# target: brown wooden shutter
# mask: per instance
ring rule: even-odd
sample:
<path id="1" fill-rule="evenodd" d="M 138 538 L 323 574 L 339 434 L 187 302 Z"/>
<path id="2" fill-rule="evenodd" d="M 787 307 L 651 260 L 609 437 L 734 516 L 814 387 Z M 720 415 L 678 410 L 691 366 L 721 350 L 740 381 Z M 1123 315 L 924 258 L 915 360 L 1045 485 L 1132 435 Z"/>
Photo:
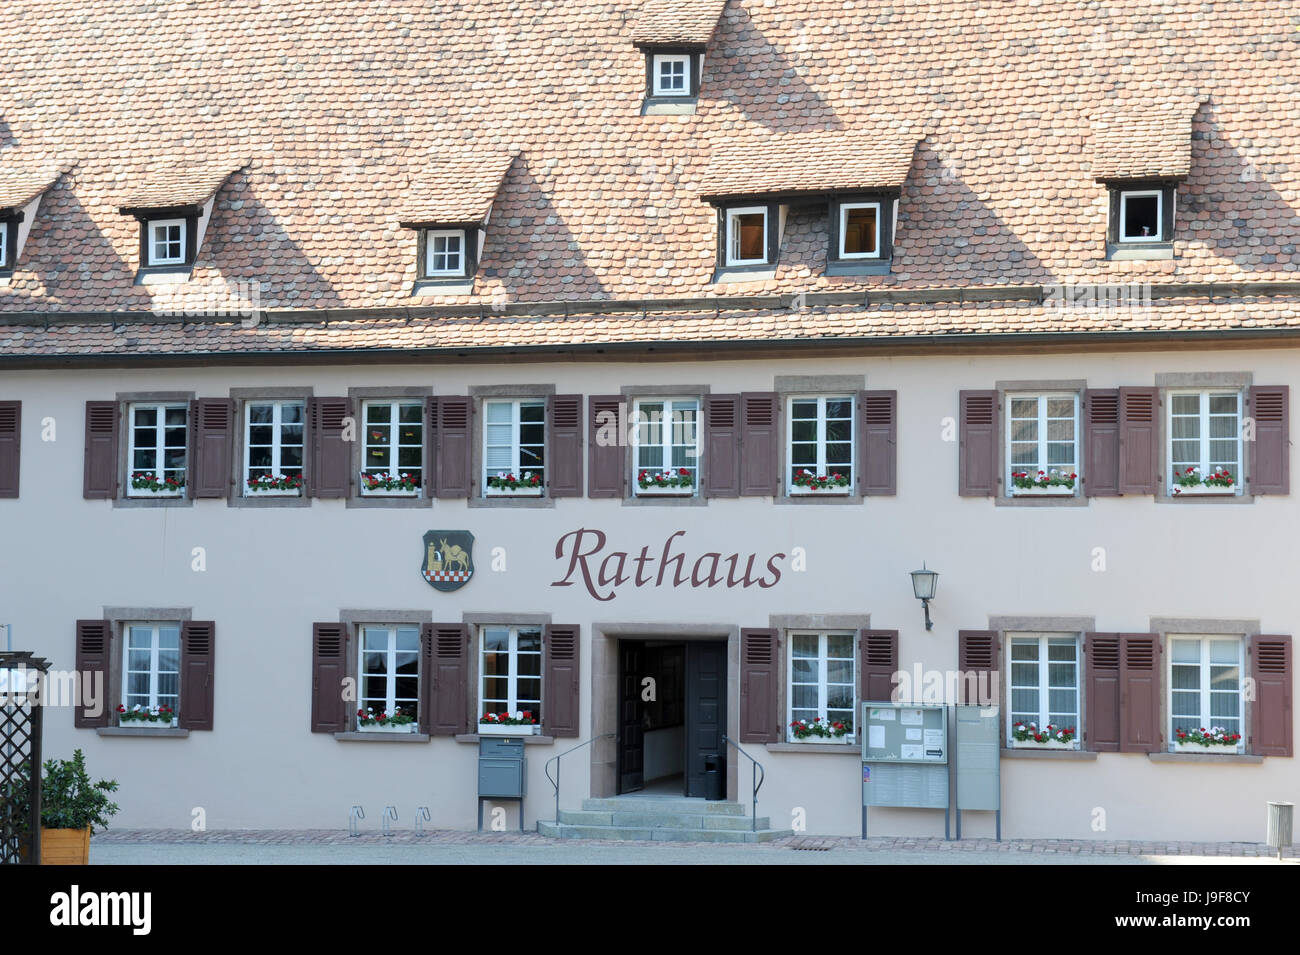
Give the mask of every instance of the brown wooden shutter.
<path id="1" fill-rule="evenodd" d="M 1248 413 L 1254 420 L 1255 439 L 1250 445 L 1250 467 L 1248 489 L 1253 494 L 1289 494 L 1289 385 L 1274 386 L 1257 386 L 1249 388 Z"/>
<path id="2" fill-rule="evenodd" d="M 214 685 L 215 623 L 210 621 L 189 621 L 182 624 L 181 640 L 179 726 L 191 730 L 212 730 L 214 721 Z"/>
<path id="3" fill-rule="evenodd" d="M 1157 445 L 1159 398 L 1157 389 L 1153 387 L 1119 389 L 1120 405 L 1119 494 L 1155 494 L 1159 482 Z"/>
<path id="4" fill-rule="evenodd" d="M 346 674 L 347 632 L 344 624 L 328 622 L 313 623 L 313 639 L 311 732 L 320 733 L 342 732 L 347 728 L 350 704 L 344 700 L 343 684 Z"/>
<path id="5" fill-rule="evenodd" d="M 575 737 L 579 736 L 580 701 L 580 627 L 576 625 L 547 625 L 544 634 L 544 653 L 545 661 L 543 695 L 543 734 L 554 737 Z"/>
<path id="6" fill-rule="evenodd" d="M 547 452 L 546 464 L 548 492 L 550 497 L 580 497 L 583 493 L 583 444 L 582 395 L 549 395 L 547 401 L 546 418 Z"/>
<path id="7" fill-rule="evenodd" d="M 619 498 L 623 496 L 625 483 L 624 464 L 626 458 L 623 437 L 626 433 L 625 400 L 618 395 L 593 395 L 588 397 L 589 432 L 588 437 L 588 496 L 592 498 Z M 613 418 L 616 441 L 609 442 L 611 414 Z"/>
<path id="8" fill-rule="evenodd" d="M 899 631 L 893 630 L 864 630 L 858 632 L 859 656 L 861 669 L 860 682 L 861 701 L 883 702 L 892 700 L 895 687 L 894 675 L 898 670 Z M 855 713 L 854 722 L 855 727 L 859 716 Z"/>
<path id="9" fill-rule="evenodd" d="M 778 468 L 777 427 L 778 401 L 776 393 L 741 393 L 740 492 L 741 496 L 775 496 L 778 492 Z"/>
<path id="10" fill-rule="evenodd" d="M 703 491 L 705 497 L 729 498 L 738 496 L 740 487 L 739 442 L 739 430 L 738 426 L 740 399 L 738 394 L 711 394 L 704 397 L 703 468 Z"/>
<path id="11" fill-rule="evenodd" d="M 117 492 L 118 403 L 114 401 L 86 401 L 85 406 L 85 439 L 83 497 L 87 499 L 113 499 Z"/>
<path id="12" fill-rule="evenodd" d="M 1121 656 L 1120 689 L 1121 711 L 1120 752 L 1155 753 L 1160 748 L 1161 678 L 1161 648 L 1158 634 L 1132 634 L 1120 633 L 1119 637 Z"/>
<path id="13" fill-rule="evenodd" d="M 187 483 L 189 496 L 196 498 L 226 498 L 232 483 L 232 455 L 234 431 L 234 401 L 229 399 L 203 398 L 190 402 L 190 455 Z"/>
<path id="14" fill-rule="evenodd" d="M 428 395 L 424 400 L 424 446 L 423 450 L 424 474 L 423 482 L 426 496 L 432 498 L 436 493 L 436 468 L 435 451 L 437 428 L 437 398 Z"/>
<path id="15" fill-rule="evenodd" d="M 780 726 L 781 718 L 777 712 L 777 683 L 779 642 L 776 629 L 741 629 L 740 692 L 740 742 L 777 742 L 781 740 Z"/>
<path id="16" fill-rule="evenodd" d="M 1252 704 L 1250 733 L 1252 744 L 1248 751 L 1258 755 L 1293 757 L 1293 694 L 1292 639 L 1290 635 L 1256 635 L 1251 639 L 1252 673 L 1255 684 L 1255 698 Z"/>
<path id="17" fill-rule="evenodd" d="M 862 391 L 859 396 L 860 448 L 858 459 L 858 486 L 860 494 L 885 496 L 896 494 L 897 392 L 893 390 Z"/>
<path id="18" fill-rule="evenodd" d="M 344 440 L 344 433 L 352 413 L 352 400 L 345 397 L 312 397 L 309 402 L 309 417 L 311 436 L 311 464 L 306 478 L 310 495 L 319 498 L 346 498 L 351 484 L 352 444 L 356 439 L 356 424 L 352 421 L 353 441 Z"/>
<path id="19" fill-rule="evenodd" d="M 1083 488 L 1085 496 L 1114 496 L 1119 494 L 1119 389 L 1087 389 L 1084 398 Z"/>
<path id="20" fill-rule="evenodd" d="M 21 425 L 21 401 L 0 401 L 0 498 L 19 498 Z"/>
<path id="21" fill-rule="evenodd" d="M 110 721 L 108 679 L 112 632 L 110 622 L 106 620 L 77 620 L 76 627 L 75 666 L 83 687 L 89 687 L 92 692 L 103 689 L 98 702 L 98 714 L 94 704 L 84 705 L 79 703 L 74 708 L 74 726 L 80 728 L 107 727 Z"/>
<path id="22" fill-rule="evenodd" d="M 429 736 L 432 726 L 432 689 L 434 669 L 434 638 L 433 629 L 430 624 L 421 624 L 421 631 L 418 694 L 418 732 Z"/>
<path id="23" fill-rule="evenodd" d="M 1000 671 L 1000 643 L 998 630 L 960 630 L 958 634 L 959 665 L 959 702 L 971 705 L 989 706 L 998 704 L 1000 695 L 996 680 Z"/>
<path id="24" fill-rule="evenodd" d="M 996 496 L 998 465 L 997 458 L 998 393 L 994 390 L 964 390 L 960 392 L 959 449 L 959 495 L 978 497 Z"/>
<path id="25" fill-rule="evenodd" d="M 469 631 L 466 625 L 454 623 L 425 624 L 431 634 L 432 658 L 431 678 L 428 683 L 429 732 L 435 735 L 454 735 L 468 732 Z"/>
<path id="26" fill-rule="evenodd" d="M 440 396 L 436 398 L 437 414 L 435 463 L 436 475 L 436 496 L 440 498 L 468 498 L 471 494 L 472 485 L 471 464 L 471 431 L 472 399 L 467 396 Z"/>
<path id="27" fill-rule="evenodd" d="M 1120 750 L 1121 730 L 1121 695 L 1120 638 L 1118 633 L 1089 632 L 1084 635 L 1084 660 L 1087 698 L 1085 720 L 1081 736 L 1085 744 L 1084 749 L 1095 752 L 1114 752 Z"/>

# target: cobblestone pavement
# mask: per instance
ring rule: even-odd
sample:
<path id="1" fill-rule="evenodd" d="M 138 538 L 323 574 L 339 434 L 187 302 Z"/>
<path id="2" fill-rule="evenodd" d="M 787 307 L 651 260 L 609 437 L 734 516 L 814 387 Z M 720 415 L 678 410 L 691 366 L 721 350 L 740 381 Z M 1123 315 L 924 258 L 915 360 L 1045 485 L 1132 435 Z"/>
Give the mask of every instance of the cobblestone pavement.
<path id="1" fill-rule="evenodd" d="M 939 838 L 877 837 L 861 840 L 851 837 L 798 835 L 760 844 L 653 842 L 610 842 L 580 839 L 553 840 L 534 833 L 428 830 L 423 836 L 406 829 L 387 836 L 372 830 L 352 838 L 346 830 L 225 830 L 196 833 L 186 830 L 110 830 L 92 839 L 92 861 L 100 864 L 276 863 L 497 863 L 764 864 L 812 864 L 931 863 L 976 864 L 1155 864 L 1211 862 L 1275 863 L 1275 853 L 1258 843 L 1147 842 L 1119 841 L 969 839 L 949 842 Z M 1300 854 L 1293 846 L 1284 853 L 1289 865 L 1300 861 Z"/>

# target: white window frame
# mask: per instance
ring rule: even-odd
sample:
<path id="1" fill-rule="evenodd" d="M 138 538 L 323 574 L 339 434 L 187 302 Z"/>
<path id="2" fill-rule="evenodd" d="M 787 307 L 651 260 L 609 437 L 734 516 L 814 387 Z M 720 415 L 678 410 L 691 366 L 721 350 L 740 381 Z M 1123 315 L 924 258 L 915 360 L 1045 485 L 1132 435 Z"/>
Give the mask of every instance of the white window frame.
<path id="1" fill-rule="evenodd" d="M 726 266 L 769 265 L 769 248 L 771 224 L 768 205 L 733 207 L 726 209 Z M 738 220 L 740 216 L 759 214 L 763 216 L 763 254 L 759 259 L 745 259 L 739 257 L 740 245 L 739 225 Z"/>
<path id="2" fill-rule="evenodd" d="M 638 477 L 641 471 L 651 469 L 640 464 L 641 432 L 643 421 L 648 424 L 651 420 L 649 415 L 642 412 L 643 405 L 658 405 L 663 407 L 660 424 L 660 441 L 653 445 L 661 449 L 665 464 L 656 474 L 666 469 L 675 473 L 679 467 L 687 467 L 692 473 L 693 479 L 690 496 L 699 494 L 700 480 L 700 440 L 702 407 L 703 403 L 699 397 L 680 396 L 676 397 L 652 397 L 633 399 L 631 441 L 633 452 L 631 457 L 632 473 L 631 487 L 635 496 L 656 496 L 654 490 L 644 491 L 639 487 Z M 673 433 L 677 424 L 677 410 L 670 407 L 677 403 L 688 403 L 694 406 L 694 441 L 688 445 L 678 445 L 673 442 Z M 678 466 L 672 464 L 672 450 L 676 447 L 687 447 L 686 456 L 692 463 Z"/>
<path id="3" fill-rule="evenodd" d="M 273 463 L 270 467 L 271 476 L 292 476 L 293 471 L 286 473 L 282 463 L 282 454 L 283 409 L 287 406 L 296 405 L 302 408 L 302 446 L 303 464 L 297 469 L 296 473 L 305 475 L 308 450 L 308 435 L 307 402 L 303 399 L 250 399 L 245 402 L 244 415 L 244 454 L 242 483 L 242 496 L 255 498 L 273 496 L 301 496 L 301 489 L 250 491 L 246 483 L 252 476 L 250 437 L 252 426 L 252 406 L 269 405 L 273 407 L 271 448 Z"/>
<path id="4" fill-rule="evenodd" d="M 367 673 L 365 669 L 365 658 L 367 653 L 383 653 L 385 657 L 385 696 L 382 711 L 391 716 L 397 706 L 415 703 L 414 715 L 419 716 L 420 692 L 420 681 L 425 677 L 420 671 L 421 647 L 421 626 L 416 623 L 394 623 L 390 624 L 358 624 L 357 689 L 358 710 L 367 710 L 367 703 L 376 699 L 365 696 L 366 680 L 376 675 Z M 404 698 L 399 700 L 396 694 L 396 684 L 399 676 L 407 676 L 397 672 L 398 634 L 400 630 L 413 631 L 416 638 L 416 647 L 414 651 L 416 659 L 416 696 L 410 699 Z M 366 650 L 367 631 L 384 631 L 387 637 L 387 648 L 382 651 Z"/>
<path id="5" fill-rule="evenodd" d="M 147 222 L 147 232 L 148 240 L 146 244 L 150 266 L 173 265 L 185 264 L 188 223 L 182 217 L 172 219 L 152 219 Z M 179 229 L 179 254 L 175 256 L 158 256 L 159 239 L 156 234 L 157 229 L 170 229 L 174 227 Z M 161 241 L 165 245 L 172 245 L 172 240 L 168 238 Z"/>
<path id="6" fill-rule="evenodd" d="M 1005 396 L 1006 415 L 1004 442 L 1004 485 L 1009 496 L 1015 496 L 1017 489 L 1011 474 L 1029 466 L 1013 464 L 1013 422 L 1030 419 L 1013 418 L 1013 401 L 1037 399 L 1037 462 L 1033 469 L 1034 475 L 1040 469 L 1048 473 L 1054 467 L 1065 473 L 1079 473 L 1081 445 L 1080 438 L 1080 397 L 1078 392 L 1007 392 Z M 1049 442 L 1048 435 L 1048 403 L 1054 400 L 1071 400 L 1073 405 L 1073 463 L 1067 469 L 1062 465 L 1051 465 L 1047 463 Z M 1081 481 L 1077 477 L 1072 492 L 1075 497 L 1080 493 Z M 1063 420 L 1058 417 L 1050 420 Z"/>
<path id="7" fill-rule="evenodd" d="M 467 236 L 465 230 L 429 229 L 425 235 L 425 278 L 463 277 L 467 273 Z M 455 238 L 459 243 L 459 250 L 456 254 L 459 262 L 456 268 L 434 269 L 434 261 L 435 255 L 451 256 L 449 252 L 436 253 L 434 249 L 435 240 Z"/>
<path id="8" fill-rule="evenodd" d="M 881 255 L 881 228 L 882 206 L 881 202 L 857 202 L 840 204 L 839 209 L 839 225 L 838 246 L 839 258 L 848 260 L 871 259 L 879 259 Z M 850 253 L 846 251 L 846 230 L 848 213 L 854 210 L 872 208 L 876 210 L 874 252 L 866 253 Z"/>
<path id="9" fill-rule="evenodd" d="M 1162 242 L 1166 240 L 1163 234 L 1164 222 L 1163 206 L 1165 201 L 1164 190 L 1160 189 L 1144 189 L 1140 190 L 1120 190 L 1118 203 L 1119 209 L 1119 225 L 1117 235 L 1118 243 L 1141 243 Z M 1144 236 L 1126 237 L 1127 203 L 1128 198 L 1144 198 L 1153 196 L 1157 199 L 1157 234 L 1153 236 Z"/>
<path id="10" fill-rule="evenodd" d="M 506 653 L 508 660 L 507 676 L 503 677 L 493 674 L 492 679 L 507 679 L 507 700 L 508 712 L 513 715 L 523 710 L 530 711 L 534 720 L 540 725 L 542 708 L 545 703 L 545 627 L 541 625 L 501 625 L 489 624 L 479 626 L 479 636 L 477 717 L 475 721 L 487 712 L 500 713 L 499 709 L 487 710 L 485 689 L 488 676 L 484 663 L 488 631 L 507 631 L 508 636 Z M 537 701 L 528 700 L 526 706 L 520 703 L 518 684 L 519 679 L 537 679 L 539 688 Z M 535 631 L 538 635 L 538 651 L 519 651 L 518 644 L 520 631 Z M 539 657 L 538 675 L 520 674 L 519 660 L 520 654 Z"/>
<path id="11" fill-rule="evenodd" d="M 795 638 L 813 636 L 818 637 L 818 673 L 817 677 L 818 697 L 817 715 L 827 720 L 829 658 L 827 652 L 830 637 L 847 637 L 850 642 L 853 663 L 850 684 L 852 688 L 853 701 L 850 711 L 853 729 L 841 739 L 820 738 L 816 741 L 833 745 L 837 743 L 849 744 L 856 742 L 858 725 L 860 718 L 860 663 L 855 631 L 823 630 L 792 630 L 787 632 L 786 675 L 786 715 L 784 723 L 785 739 L 792 742 L 796 739 L 790 726 L 794 719 L 794 711 L 799 708 L 794 707 L 794 650 Z M 837 657 L 836 660 L 848 659 Z"/>
<path id="12" fill-rule="evenodd" d="M 501 469 L 488 466 L 489 433 L 488 406 L 495 404 L 511 406 L 511 421 L 510 454 L 512 465 L 507 471 L 522 479 L 526 473 L 541 472 L 542 478 L 540 483 L 543 495 L 548 478 L 550 462 L 546 460 L 546 440 L 550 423 L 547 419 L 547 402 L 545 398 L 485 398 L 483 402 L 482 449 L 482 490 L 484 496 L 504 496 L 501 490 L 489 488 L 488 479 L 499 473 Z M 520 434 L 522 423 L 521 412 L 523 405 L 540 405 L 543 410 L 542 426 L 543 430 L 542 450 L 543 456 L 543 466 L 521 466 L 521 451 Z"/>
<path id="13" fill-rule="evenodd" d="M 799 466 L 813 471 L 815 477 L 828 476 L 835 470 L 846 466 L 842 464 L 827 464 L 827 427 L 826 404 L 833 401 L 847 401 L 850 408 L 850 461 L 848 465 L 850 484 L 838 493 L 855 494 L 858 481 L 858 459 L 860 455 L 858 432 L 859 424 L 856 394 L 823 395 L 789 395 L 786 401 L 786 420 L 788 424 L 785 443 L 786 459 L 784 482 L 788 494 L 795 491 L 797 487 L 794 483 L 794 429 L 793 404 L 797 402 L 817 401 L 817 460 L 815 468 L 808 468 L 807 464 Z M 835 492 L 830 489 L 814 492 L 824 496 Z"/>
<path id="14" fill-rule="evenodd" d="M 180 409 L 185 411 L 186 417 L 185 429 L 186 443 L 182 448 L 185 452 L 185 464 L 178 469 L 181 477 L 188 481 L 190 422 L 187 403 L 178 402 L 135 402 L 127 404 L 127 446 L 126 493 L 127 497 L 181 497 L 185 492 L 184 487 L 179 487 L 172 491 L 152 491 L 132 488 L 132 475 L 138 472 L 145 473 L 147 469 L 137 468 L 134 463 L 137 450 L 149 450 L 136 447 L 135 411 L 149 408 L 155 412 L 156 418 L 153 428 L 155 443 L 152 449 L 155 455 L 155 465 L 151 473 L 159 480 L 166 480 L 165 456 L 168 449 L 165 443 L 165 433 L 168 427 L 165 423 L 166 411 Z"/>
<path id="15" fill-rule="evenodd" d="M 1168 695 L 1166 702 L 1167 726 L 1167 738 L 1170 751 L 1177 750 L 1176 723 L 1173 701 L 1174 687 L 1173 666 L 1189 666 L 1174 661 L 1174 641 L 1198 641 L 1200 646 L 1199 673 L 1200 714 L 1195 728 L 1205 727 L 1208 731 L 1214 726 L 1211 703 L 1210 667 L 1225 665 L 1209 663 L 1210 641 L 1234 642 L 1237 646 L 1237 659 L 1238 679 L 1235 694 L 1237 701 L 1237 713 L 1235 717 L 1241 737 L 1236 747 L 1218 746 L 1203 747 L 1193 743 L 1195 753 L 1204 752 L 1210 754 L 1240 754 L 1245 752 L 1246 731 L 1245 694 L 1245 639 L 1239 634 L 1170 634 L 1166 635 L 1167 660 L 1165 678 Z M 1184 690 L 1176 692 L 1192 692 Z"/>
<path id="16" fill-rule="evenodd" d="M 130 664 L 131 642 L 130 636 L 133 629 L 151 629 L 149 673 L 148 709 L 159 706 L 159 688 L 160 678 L 163 674 L 159 667 L 160 643 L 160 629 L 173 627 L 177 633 L 177 671 L 166 671 L 168 675 L 174 672 L 176 677 L 176 703 L 172 706 L 174 718 L 179 718 L 181 698 L 181 633 L 184 625 L 179 621 L 136 621 L 123 623 L 122 678 L 120 701 L 128 711 L 140 701 L 128 703 L 131 674 L 145 672 L 131 669 Z"/>
<path id="17" fill-rule="evenodd" d="M 418 408 L 421 416 L 420 421 L 421 440 L 419 445 L 421 462 L 418 466 L 420 478 L 414 491 L 368 491 L 363 480 L 359 484 L 360 496 L 404 496 L 419 497 L 429 477 L 426 473 L 426 443 L 429 439 L 423 410 L 424 399 L 396 398 L 392 399 L 363 399 L 360 423 L 363 428 L 361 450 L 361 475 L 377 473 L 377 466 L 366 464 L 370 447 L 383 447 L 388 455 L 389 464 L 385 473 L 388 478 L 396 479 L 409 471 L 398 465 L 399 451 L 413 446 L 401 443 L 400 428 L 400 411 L 403 406 Z M 369 410 L 376 406 L 388 406 L 390 410 L 389 439 L 386 444 L 372 442 L 370 432 Z"/>
<path id="18" fill-rule="evenodd" d="M 1041 730 L 1051 721 L 1050 690 L 1070 689 L 1074 691 L 1075 705 L 1069 726 L 1074 727 L 1075 733 L 1070 748 L 1079 749 L 1082 736 L 1082 671 L 1081 634 L 1067 632 L 1007 632 L 1007 662 L 1006 738 L 1008 747 L 1042 748 L 1043 744 L 1032 742 L 1018 742 L 1013 739 L 1012 732 L 1017 720 L 1013 713 L 1013 691 L 1019 689 L 1035 689 L 1038 695 L 1037 714 L 1033 720 Z M 1066 640 L 1073 641 L 1075 683 L 1073 687 L 1053 686 L 1050 681 L 1050 664 L 1068 661 L 1052 661 L 1048 652 L 1051 640 Z M 1037 641 L 1037 682 L 1035 686 L 1014 683 L 1015 663 L 1026 665 L 1028 661 L 1015 661 L 1012 649 L 1017 642 Z M 1067 726 L 1056 726 L 1061 730 Z"/>
<path id="19" fill-rule="evenodd" d="M 688 54 L 653 54 L 652 62 L 653 95 L 667 97 L 687 97 L 691 96 L 692 79 L 691 75 L 692 57 Z M 682 75 L 683 87 L 679 89 L 665 87 L 662 82 L 663 76 L 661 69 L 661 65 L 678 65 L 682 65 Z"/>
<path id="20" fill-rule="evenodd" d="M 1210 388 L 1206 389 L 1170 389 L 1165 396 L 1167 411 L 1165 416 L 1166 436 L 1165 448 L 1166 458 L 1166 479 L 1167 491 L 1171 496 L 1179 485 L 1174 479 L 1175 463 L 1173 448 L 1175 440 L 1193 440 L 1188 438 L 1174 439 L 1174 397 L 1194 395 L 1199 397 L 1198 421 L 1199 461 L 1195 466 L 1201 469 L 1202 479 L 1210 472 L 1210 441 L 1209 430 L 1210 414 L 1209 410 L 1211 397 L 1236 397 L 1236 467 L 1230 468 L 1234 481 L 1231 489 L 1232 495 L 1244 494 L 1243 466 L 1244 452 L 1242 436 L 1244 403 L 1242 390 L 1229 388 L 1221 389 Z"/>
<path id="21" fill-rule="evenodd" d="M 8 262 L 8 253 L 9 223 L 6 221 L 0 221 L 0 269 L 7 270 L 12 267 Z"/>

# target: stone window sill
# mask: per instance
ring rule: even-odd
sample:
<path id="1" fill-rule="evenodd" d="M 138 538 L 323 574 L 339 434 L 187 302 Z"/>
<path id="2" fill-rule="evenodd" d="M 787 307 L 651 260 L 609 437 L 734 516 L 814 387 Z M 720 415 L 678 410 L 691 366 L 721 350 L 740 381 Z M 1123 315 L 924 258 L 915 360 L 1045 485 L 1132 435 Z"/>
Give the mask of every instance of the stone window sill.
<path id="1" fill-rule="evenodd" d="M 526 745 L 553 745 L 557 738 L 543 735 L 521 736 L 507 736 L 491 735 L 487 738 L 498 739 L 522 739 Z M 477 743 L 480 739 L 480 734 L 474 733 L 454 735 L 455 741 L 459 743 Z"/>
<path id="2" fill-rule="evenodd" d="M 1001 753 L 1001 758 L 1091 761 L 1096 761 L 1099 754 L 1095 752 L 1076 750 L 1040 750 L 1020 748 L 1004 748 Z"/>
<path id="3" fill-rule="evenodd" d="M 824 744 L 780 742 L 766 744 L 766 748 L 769 752 L 792 753 L 796 752 L 826 754 L 851 755 L 861 758 L 861 747 L 854 743 L 848 744 L 828 743 Z"/>
<path id="4" fill-rule="evenodd" d="M 1265 757 L 1259 755 L 1245 754 L 1180 753 L 1159 752 L 1146 754 L 1152 762 L 1188 763 L 1225 763 L 1248 764 L 1263 764 Z"/>
<path id="5" fill-rule="evenodd" d="M 418 733 L 383 733 L 352 731 L 333 733 L 335 740 L 344 741 L 386 742 L 409 743 L 421 743 L 430 741 L 430 735 Z"/>
<path id="6" fill-rule="evenodd" d="M 184 728 L 118 727 L 102 727 L 95 729 L 98 735 L 106 737 L 155 737 L 184 738 L 190 736 L 190 730 Z"/>

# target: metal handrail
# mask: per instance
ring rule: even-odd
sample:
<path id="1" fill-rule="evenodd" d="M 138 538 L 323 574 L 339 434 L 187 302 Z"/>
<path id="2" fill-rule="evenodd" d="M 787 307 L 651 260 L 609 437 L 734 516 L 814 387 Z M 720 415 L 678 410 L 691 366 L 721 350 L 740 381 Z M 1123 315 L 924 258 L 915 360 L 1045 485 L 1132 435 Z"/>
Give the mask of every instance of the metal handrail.
<path id="1" fill-rule="evenodd" d="M 751 774 L 753 783 L 751 812 L 752 826 L 752 831 L 757 832 L 757 795 L 765 780 L 765 768 L 749 754 L 742 749 L 734 740 L 723 734 L 722 739 L 751 761 L 752 767 Z"/>
<path id="2" fill-rule="evenodd" d="M 593 737 L 548 760 L 544 768 L 547 778 L 551 782 L 555 792 L 555 810 L 554 823 L 559 826 L 559 815 L 561 767 L 560 760 L 572 752 L 590 745 L 598 740 L 615 736 L 615 732 L 611 732 Z M 551 763 L 556 763 L 556 775 L 552 777 L 550 771 Z"/>

